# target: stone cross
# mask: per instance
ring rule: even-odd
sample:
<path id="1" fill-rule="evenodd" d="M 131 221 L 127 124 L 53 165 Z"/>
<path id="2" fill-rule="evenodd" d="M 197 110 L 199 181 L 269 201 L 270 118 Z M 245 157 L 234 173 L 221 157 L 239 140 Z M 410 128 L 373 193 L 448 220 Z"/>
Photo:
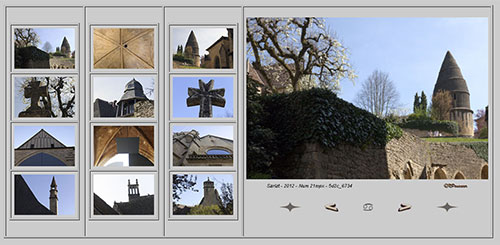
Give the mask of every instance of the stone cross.
<path id="1" fill-rule="evenodd" d="M 225 88 L 217 89 L 213 89 L 214 84 L 214 80 L 210 80 L 208 83 L 204 83 L 200 78 L 199 83 L 199 89 L 189 87 L 188 90 L 187 106 L 190 107 L 199 105 L 200 107 L 199 113 L 199 117 L 212 117 L 212 106 L 224 107 L 226 102 L 224 96 L 225 92 Z"/>
<path id="2" fill-rule="evenodd" d="M 34 78 L 29 82 L 27 87 L 25 87 L 24 92 L 24 97 L 26 98 L 30 98 L 31 103 L 30 107 L 34 109 L 39 107 L 38 104 L 39 101 L 41 96 L 44 97 L 48 97 L 48 87 L 46 86 L 40 86 L 40 81 L 39 81 Z"/>

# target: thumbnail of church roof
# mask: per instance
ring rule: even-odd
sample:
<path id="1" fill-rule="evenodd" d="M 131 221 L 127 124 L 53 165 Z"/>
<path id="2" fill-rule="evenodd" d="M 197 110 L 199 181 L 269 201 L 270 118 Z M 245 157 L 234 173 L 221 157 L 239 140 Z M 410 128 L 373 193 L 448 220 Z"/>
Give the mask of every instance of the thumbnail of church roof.
<path id="1" fill-rule="evenodd" d="M 15 160 L 15 166 L 74 166 L 75 146 L 68 147 L 62 143 L 43 129 L 42 129 L 17 148 L 14 150 Z"/>
<path id="2" fill-rule="evenodd" d="M 129 202 L 114 202 L 113 207 L 109 206 L 104 200 L 94 193 L 94 215 L 154 215 L 154 195 L 150 195 L 140 196 L 138 180 L 136 178 L 136 183 L 132 184 L 128 180 L 128 192 Z"/>

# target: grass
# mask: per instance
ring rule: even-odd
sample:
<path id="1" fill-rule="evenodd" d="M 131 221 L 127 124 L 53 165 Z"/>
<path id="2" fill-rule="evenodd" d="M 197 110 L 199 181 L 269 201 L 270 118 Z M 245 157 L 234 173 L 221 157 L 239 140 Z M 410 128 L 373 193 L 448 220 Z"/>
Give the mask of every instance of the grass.
<path id="1" fill-rule="evenodd" d="M 447 137 L 443 138 L 421 138 L 424 140 L 428 142 L 488 142 L 488 139 L 467 138 L 456 137 Z"/>

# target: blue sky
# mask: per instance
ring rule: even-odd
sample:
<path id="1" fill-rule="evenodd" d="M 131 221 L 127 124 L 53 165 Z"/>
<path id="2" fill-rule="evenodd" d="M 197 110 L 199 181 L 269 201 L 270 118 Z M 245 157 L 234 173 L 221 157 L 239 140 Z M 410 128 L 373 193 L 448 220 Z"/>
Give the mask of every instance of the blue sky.
<path id="1" fill-rule="evenodd" d="M 53 177 L 55 177 L 55 181 L 57 185 L 58 193 L 58 215 L 75 215 L 75 175 L 71 174 L 49 175 L 41 175 L 22 174 L 22 176 L 39 202 L 45 206 L 45 207 L 50 208 L 49 202 L 50 188 L 51 182 Z"/>
<path id="2" fill-rule="evenodd" d="M 350 54 L 350 61 L 354 68 L 358 77 L 354 84 L 347 79 L 340 82 L 341 89 L 340 97 L 348 101 L 353 101 L 362 84 L 373 71 L 377 69 L 387 73 L 394 82 L 400 94 L 400 108 L 406 108 L 408 114 L 412 112 L 414 96 L 417 91 L 420 95 L 422 89 L 428 97 L 429 103 L 440 68 L 446 53 L 449 49 L 456 60 L 467 83 L 470 94 L 471 108 L 475 112 L 479 109 L 484 109 L 488 102 L 488 18 L 327 18 L 327 25 L 348 49 Z"/>
<path id="3" fill-rule="evenodd" d="M 193 30 L 199 46 L 199 55 L 202 56 L 209 53 L 205 50 L 209 47 L 222 36 L 227 36 L 227 29 L 224 27 L 203 27 L 199 28 L 187 27 L 173 27 L 171 33 L 172 41 L 171 46 L 171 50 L 172 54 L 176 54 L 178 45 L 182 45 L 184 48 L 190 33 L 192 29 Z"/>
<path id="4" fill-rule="evenodd" d="M 233 175 L 229 174 L 192 174 L 197 177 L 196 185 L 194 186 L 197 192 L 193 191 L 189 191 L 183 192 L 180 196 L 181 200 L 177 201 L 178 204 L 182 204 L 190 206 L 198 205 L 203 197 L 203 182 L 210 178 L 210 180 L 214 182 L 215 187 L 218 191 L 220 196 L 221 192 L 220 188 L 222 183 L 229 183 L 233 184 L 233 188 L 234 190 Z"/>
<path id="5" fill-rule="evenodd" d="M 93 96 L 92 101 L 95 101 L 96 98 L 98 98 L 111 102 L 115 100 L 119 101 L 125 90 L 125 85 L 134 78 L 143 86 L 144 92 L 149 99 L 154 100 L 154 93 L 148 93 L 148 88 L 154 89 L 155 76 L 93 76 Z"/>
<path id="6" fill-rule="evenodd" d="M 135 184 L 137 178 L 139 185 L 139 191 L 141 196 L 147 195 L 149 194 L 154 195 L 154 187 L 155 183 L 153 174 L 93 174 L 93 191 L 110 206 L 113 207 L 114 202 L 128 202 L 128 179 L 133 184 Z"/>
<path id="7" fill-rule="evenodd" d="M 233 126 L 204 126 L 195 125 L 191 126 L 173 126 L 173 131 L 174 133 L 178 132 L 195 130 L 199 132 L 200 137 L 202 137 L 206 135 L 212 135 L 222 137 L 224 138 L 233 140 Z"/>
<path id="8" fill-rule="evenodd" d="M 45 28 L 33 28 L 36 33 L 38 34 L 40 41 L 37 47 L 43 50 L 43 45 L 44 47 L 45 42 L 49 42 L 51 44 L 52 48 L 50 52 L 54 52 L 56 48 L 61 46 L 64 37 L 66 37 L 70 45 L 71 52 L 75 50 L 75 28 L 58 28 L 49 27 Z"/>
<path id="9" fill-rule="evenodd" d="M 233 85 L 233 76 L 219 76 L 215 77 L 205 76 L 195 76 L 189 77 L 180 76 L 176 77 L 173 77 L 173 89 L 172 93 L 173 107 L 173 118 L 198 118 L 200 106 L 187 107 L 186 100 L 188 97 L 188 87 L 199 88 L 198 80 L 200 79 L 206 83 L 213 79 L 214 81 L 214 89 L 225 88 L 225 93 L 224 98 L 226 99 L 226 103 L 225 107 L 221 107 L 213 106 L 212 109 L 214 118 L 225 118 L 233 116 L 233 102 L 234 98 Z"/>
<path id="10" fill-rule="evenodd" d="M 14 147 L 17 148 L 33 136 L 42 129 L 43 129 L 62 143 L 68 147 L 75 146 L 75 126 L 14 126 Z"/>

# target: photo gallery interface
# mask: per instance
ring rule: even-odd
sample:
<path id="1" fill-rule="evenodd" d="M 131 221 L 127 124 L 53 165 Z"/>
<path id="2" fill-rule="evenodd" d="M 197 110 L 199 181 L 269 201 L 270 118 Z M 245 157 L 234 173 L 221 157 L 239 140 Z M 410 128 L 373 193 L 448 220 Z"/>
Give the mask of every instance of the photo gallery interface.
<path id="1" fill-rule="evenodd" d="M 17 23 L 7 10 L 6 37 L 7 68 L 6 145 L 6 237 L 43 237 L 39 232 L 21 232 L 23 221 L 34 227 L 63 227 L 66 220 L 75 237 L 96 236 L 218 236 L 255 237 L 492 237 L 492 224 L 491 138 L 490 81 L 491 20 L 487 17 L 268 17 L 238 16 L 224 23 L 207 21 L 194 24 L 186 16 L 175 21 L 127 24 L 99 21 L 60 23 Z M 353 218 L 362 220 L 357 234 L 347 230 L 357 225 L 346 225 L 346 230 L 329 231 L 324 225 L 336 220 L 346 221 Z M 144 223 L 146 232 L 126 228 L 108 235 L 99 229 L 120 223 L 124 226 Z M 395 229 L 382 231 L 373 224 L 387 218 Z M 418 231 L 418 222 L 431 223 Z M 189 12 L 189 8 L 180 8 L 178 16 Z M 457 218 L 471 221 L 457 226 Z M 185 230 L 194 223 L 192 234 Z M 20 7 L 12 13 L 23 13 Z"/>

